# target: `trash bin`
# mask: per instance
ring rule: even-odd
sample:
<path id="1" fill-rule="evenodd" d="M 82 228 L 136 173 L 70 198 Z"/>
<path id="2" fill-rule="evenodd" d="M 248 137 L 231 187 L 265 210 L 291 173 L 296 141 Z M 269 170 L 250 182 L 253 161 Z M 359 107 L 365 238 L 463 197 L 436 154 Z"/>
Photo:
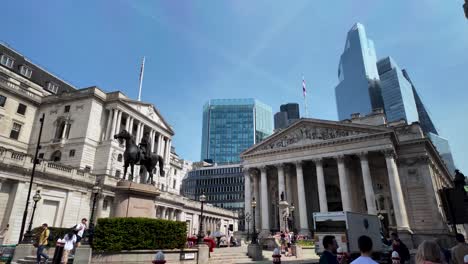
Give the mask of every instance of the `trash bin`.
<path id="1" fill-rule="evenodd" d="M 14 245 L 0 245 L 0 263 L 7 263 L 7 264 L 11 263 L 11 261 L 13 257 L 16 246 L 16 245 L 12 244 Z"/>
<path id="2" fill-rule="evenodd" d="M 64 247 L 65 243 L 57 241 L 52 262 L 52 264 L 61 264 L 61 261 L 63 254 Z"/>

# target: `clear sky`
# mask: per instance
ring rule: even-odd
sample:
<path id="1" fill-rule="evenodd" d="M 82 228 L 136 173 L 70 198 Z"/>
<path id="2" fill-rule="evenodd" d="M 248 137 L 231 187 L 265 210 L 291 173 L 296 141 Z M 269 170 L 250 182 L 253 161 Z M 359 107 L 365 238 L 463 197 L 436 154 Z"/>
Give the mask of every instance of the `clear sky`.
<path id="1" fill-rule="evenodd" d="M 356 21 L 366 25 L 368 37 L 374 40 L 378 58 L 391 55 L 401 67 L 407 69 L 433 119 L 441 135 L 449 139 L 457 166 L 468 173 L 468 161 L 465 155 L 468 149 L 468 25 L 462 10 L 463 0 L 379 1 L 305 0 L 283 1 L 259 0 L 149 1 L 131 0 L 30 1 L 17 0 L 2 2 L 2 21 L 0 39 L 45 68 L 80 88 L 96 85 L 107 91 L 120 90 L 133 99 L 137 97 L 139 69 L 142 56 L 147 56 L 142 98 L 155 105 L 175 130 L 174 145 L 178 154 L 187 159 L 196 161 L 200 158 L 202 107 L 209 98 L 256 98 L 278 110 L 281 103 L 298 102 L 303 106 L 301 80 L 303 74 L 307 82 L 310 117 L 337 120 L 334 88 L 338 82 L 337 74 L 339 57 L 343 50 L 347 32 Z"/>

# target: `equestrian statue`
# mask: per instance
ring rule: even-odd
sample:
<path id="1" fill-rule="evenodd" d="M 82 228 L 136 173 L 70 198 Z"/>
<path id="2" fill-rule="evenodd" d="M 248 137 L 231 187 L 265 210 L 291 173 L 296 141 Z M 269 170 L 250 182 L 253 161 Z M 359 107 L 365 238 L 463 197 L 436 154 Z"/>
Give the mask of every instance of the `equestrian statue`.
<path id="1" fill-rule="evenodd" d="M 133 136 L 125 130 L 122 130 L 119 134 L 114 135 L 114 139 L 118 139 L 120 144 L 123 144 L 123 141 L 125 141 L 125 150 L 123 155 L 124 159 L 124 169 L 123 180 L 125 180 L 128 166 L 129 167 L 130 165 L 131 169 L 129 180 L 133 180 L 134 165 L 139 165 L 144 166 L 149 174 L 147 181 L 147 183 L 154 184 L 153 177 L 153 171 L 157 164 L 159 164 L 160 173 L 161 177 L 165 175 L 164 169 L 164 161 L 161 156 L 151 152 L 151 144 L 149 134 L 147 131 L 144 135 L 138 147 L 136 144 Z"/>

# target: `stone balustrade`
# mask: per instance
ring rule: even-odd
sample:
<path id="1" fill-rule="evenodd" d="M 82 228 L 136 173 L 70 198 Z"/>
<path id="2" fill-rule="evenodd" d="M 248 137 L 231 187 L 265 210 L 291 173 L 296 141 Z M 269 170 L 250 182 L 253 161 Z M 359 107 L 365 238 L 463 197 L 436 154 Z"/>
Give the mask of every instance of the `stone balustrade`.
<path id="1" fill-rule="evenodd" d="M 29 90 L 31 88 L 29 87 L 23 87 L 19 85 L 12 82 L 5 78 L 0 76 L 0 84 L 7 89 L 17 93 L 20 93 L 27 96 L 35 101 L 40 103 L 42 100 L 41 96 L 38 95 Z"/>
<path id="2" fill-rule="evenodd" d="M 94 184 L 96 181 L 96 176 L 82 170 L 69 166 L 60 163 L 42 160 L 41 163 L 36 166 L 36 172 L 40 172 L 46 174 L 58 176 L 62 178 L 66 178 L 71 180 L 78 181 L 89 184 Z M 25 153 L 17 152 L 13 150 L 0 147 L 0 165 L 22 169 L 27 171 L 31 171 L 33 166 L 33 157 Z"/>

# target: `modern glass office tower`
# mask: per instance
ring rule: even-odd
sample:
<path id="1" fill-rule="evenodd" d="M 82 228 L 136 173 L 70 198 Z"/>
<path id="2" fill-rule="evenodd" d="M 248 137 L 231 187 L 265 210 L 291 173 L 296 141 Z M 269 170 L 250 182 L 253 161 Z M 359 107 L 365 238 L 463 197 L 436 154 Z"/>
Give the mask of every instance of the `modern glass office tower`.
<path id="1" fill-rule="evenodd" d="M 204 105 L 203 114 L 202 141 L 201 160 L 209 159 L 218 164 L 235 163 L 240 162 L 240 153 L 255 144 L 272 134 L 273 130 L 273 119 L 271 107 L 254 99 L 214 99 L 209 101 Z"/>
<path id="2" fill-rule="evenodd" d="M 300 118 L 299 109 L 299 104 L 297 103 L 288 103 L 280 106 L 280 112 L 277 112 L 274 116 L 274 128 L 275 130 L 285 128 Z"/>
<path id="3" fill-rule="evenodd" d="M 401 70 L 391 57 L 387 57 L 377 62 L 378 71 L 380 76 L 380 83 L 385 113 L 388 121 L 397 121 L 403 119 L 410 123 L 419 121 L 418 111 L 411 83 L 406 79 Z"/>
<path id="4" fill-rule="evenodd" d="M 373 109 L 379 108 L 383 108 L 383 104 L 380 91 L 379 82 L 379 76 L 376 64 L 377 60 L 373 41 L 367 38 L 365 27 L 361 24 L 357 22 L 348 33 L 344 50 L 340 59 L 338 72 L 339 82 L 335 89 L 338 114 L 339 120 L 348 119 L 354 113 L 359 113 L 364 114 L 371 113 Z"/>

